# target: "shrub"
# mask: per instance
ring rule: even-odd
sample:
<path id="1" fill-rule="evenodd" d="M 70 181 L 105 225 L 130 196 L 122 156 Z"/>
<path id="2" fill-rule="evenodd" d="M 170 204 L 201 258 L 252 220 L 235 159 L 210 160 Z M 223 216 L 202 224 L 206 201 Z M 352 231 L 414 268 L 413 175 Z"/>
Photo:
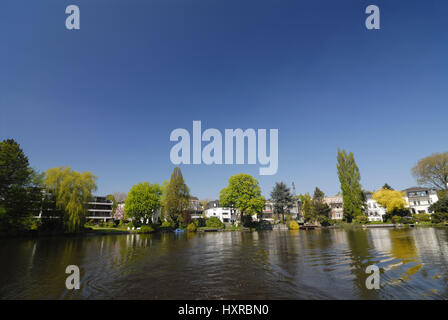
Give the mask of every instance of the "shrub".
<path id="1" fill-rule="evenodd" d="M 137 232 L 137 233 L 142 234 L 146 234 L 154 232 L 156 230 L 152 227 L 154 226 L 148 225 L 143 225 Z"/>
<path id="2" fill-rule="evenodd" d="M 353 220 L 353 222 L 361 224 L 364 224 L 368 222 L 368 218 L 364 215 L 358 215 L 360 216 L 356 216 Z"/>
<path id="3" fill-rule="evenodd" d="M 320 214 L 317 218 L 317 220 L 321 225 L 322 226 L 329 226 L 333 224 L 332 220 L 325 216 L 321 215 Z"/>
<path id="4" fill-rule="evenodd" d="M 198 219 L 194 219 L 193 222 L 194 223 L 196 227 L 202 227 L 206 226 L 206 219 L 202 218 L 196 218 Z"/>
<path id="5" fill-rule="evenodd" d="M 164 228 L 170 228 L 172 227 L 172 223 L 168 221 L 163 221 L 162 225 L 160 225 Z"/>
<path id="6" fill-rule="evenodd" d="M 136 229 L 141 226 L 141 223 L 137 221 L 133 220 L 134 221 L 130 221 L 128 225 L 128 228 L 129 226 L 131 230 L 134 226 L 135 228 Z"/>
<path id="7" fill-rule="evenodd" d="M 44 218 L 41 218 L 41 224 L 39 230 L 42 231 L 46 232 L 53 231 L 58 232 L 63 230 L 63 219 L 54 219 L 46 217 L 42 217 Z"/>
<path id="8" fill-rule="evenodd" d="M 272 226 L 270 222 L 266 220 L 259 220 L 261 221 L 257 222 L 256 227 L 257 230 L 271 230 L 272 228 Z"/>
<path id="9" fill-rule="evenodd" d="M 167 220 L 165 221 L 163 221 L 160 227 L 160 230 L 163 232 L 167 232 L 172 230 L 175 229 L 175 223 L 171 221 Z"/>
<path id="10" fill-rule="evenodd" d="M 414 214 L 413 216 L 416 221 L 419 222 L 429 222 L 431 219 L 429 214 Z"/>
<path id="11" fill-rule="evenodd" d="M 441 212 L 437 212 L 431 215 L 431 222 L 436 223 L 440 223 L 448 220 L 448 213 Z"/>
<path id="12" fill-rule="evenodd" d="M 335 219 L 330 219 L 330 223 L 333 225 L 337 225 L 339 226 L 343 224 L 343 220 Z"/>
<path id="13" fill-rule="evenodd" d="M 382 221 L 370 221 L 369 224 L 384 224 L 384 222 Z"/>
<path id="14" fill-rule="evenodd" d="M 91 219 L 84 224 L 87 226 L 93 226 L 94 225 L 94 221 L 95 220 Z"/>
<path id="15" fill-rule="evenodd" d="M 187 226 L 187 224 L 184 217 L 182 216 L 178 216 L 177 219 L 177 224 L 179 227 L 180 228 L 185 229 Z"/>
<path id="16" fill-rule="evenodd" d="M 224 223 L 223 223 L 216 217 L 212 217 L 206 220 L 206 226 L 212 228 L 219 228 L 217 229 L 223 228 L 225 227 Z"/>
<path id="17" fill-rule="evenodd" d="M 414 223 L 414 219 L 413 218 L 409 216 L 406 216 L 401 218 L 401 223 L 406 224 L 412 224 Z"/>
<path id="18" fill-rule="evenodd" d="M 197 229 L 195 224 L 194 223 L 190 223 L 189 225 L 188 223 L 187 230 L 189 232 L 196 232 L 196 228 Z"/>
<path id="19" fill-rule="evenodd" d="M 107 227 L 116 227 L 115 222 L 112 220 L 108 221 L 105 223 L 106 228 Z"/>
<path id="20" fill-rule="evenodd" d="M 288 229 L 291 230 L 299 230 L 299 224 L 294 220 L 290 220 L 292 221 L 289 221 L 288 225 Z"/>
<path id="21" fill-rule="evenodd" d="M 392 222 L 395 223 L 401 223 L 402 221 L 402 217 L 395 215 L 393 216 L 392 217 Z"/>
<path id="22" fill-rule="evenodd" d="M 243 216 L 242 221 L 242 225 L 245 227 L 251 228 L 252 227 L 256 227 L 253 224 L 252 216 L 248 214 L 247 214 Z"/>

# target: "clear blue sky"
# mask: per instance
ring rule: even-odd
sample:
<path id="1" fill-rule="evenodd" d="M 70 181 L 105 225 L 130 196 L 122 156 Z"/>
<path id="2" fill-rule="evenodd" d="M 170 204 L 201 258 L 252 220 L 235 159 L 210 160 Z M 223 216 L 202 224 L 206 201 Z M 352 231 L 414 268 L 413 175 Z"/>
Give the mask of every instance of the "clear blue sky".
<path id="1" fill-rule="evenodd" d="M 203 198 L 216 198 L 231 174 L 246 172 L 258 178 L 264 195 L 268 195 L 276 181 L 295 182 L 298 193 L 311 192 L 317 185 L 328 195 L 336 194 L 340 188 L 335 167 L 338 147 L 354 152 L 361 174 L 363 188 L 370 190 L 379 188 L 386 182 L 396 188 L 406 188 L 416 184 L 409 171 L 417 160 L 434 152 L 445 152 L 448 147 L 448 62 L 447 1 L 328 0 L 324 1 L 276 0 L 61 0 L 43 1 L 2 0 L 0 7 L 0 138 L 14 138 L 20 143 L 34 167 L 43 171 L 51 167 L 67 165 L 78 171 L 90 170 L 98 176 L 98 194 L 129 190 L 133 184 L 144 181 L 159 182 L 169 178 L 174 167 L 169 158 L 169 152 L 174 143 L 169 141 L 170 132 L 176 128 L 185 128 L 192 132 L 192 120 L 201 120 L 203 127 L 220 129 L 279 128 L 279 170 L 275 176 L 258 176 L 259 165 L 182 165 L 181 169 L 193 195 Z M 71 32 L 65 28 L 65 7 L 70 4 L 79 5 L 81 12 L 81 30 Z M 374 3 L 381 8 L 381 30 L 369 31 L 364 26 L 366 6 Z"/>

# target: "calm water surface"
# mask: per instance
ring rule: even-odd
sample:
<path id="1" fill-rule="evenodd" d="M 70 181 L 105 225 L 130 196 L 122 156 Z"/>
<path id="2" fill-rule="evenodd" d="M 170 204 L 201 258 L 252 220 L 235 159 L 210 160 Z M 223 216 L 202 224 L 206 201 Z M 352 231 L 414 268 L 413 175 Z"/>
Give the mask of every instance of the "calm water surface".
<path id="1" fill-rule="evenodd" d="M 95 236 L 74 238 L 6 239 L 0 240 L 0 299 L 7 299 L 448 299 L 448 228 L 413 228 L 404 230 L 394 229 L 376 229 L 345 231 L 340 229 L 301 231 L 230 232 L 217 233 Z M 68 291 L 65 287 L 65 267 L 70 264 L 79 265 L 81 272 L 81 289 Z M 381 270 L 381 289 L 368 291 L 365 286 L 367 265 L 376 264 Z"/>

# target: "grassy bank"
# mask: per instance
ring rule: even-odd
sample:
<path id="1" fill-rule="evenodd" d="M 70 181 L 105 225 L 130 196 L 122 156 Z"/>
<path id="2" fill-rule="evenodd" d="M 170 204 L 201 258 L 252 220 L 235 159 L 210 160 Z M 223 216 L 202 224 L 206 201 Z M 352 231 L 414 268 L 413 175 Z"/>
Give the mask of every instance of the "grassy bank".
<path id="1" fill-rule="evenodd" d="M 87 233 L 100 233 L 111 234 L 115 233 L 116 234 L 130 233 L 134 233 L 137 231 L 135 230 L 129 230 L 125 227 L 104 227 L 94 226 L 90 226 L 85 228 Z"/>

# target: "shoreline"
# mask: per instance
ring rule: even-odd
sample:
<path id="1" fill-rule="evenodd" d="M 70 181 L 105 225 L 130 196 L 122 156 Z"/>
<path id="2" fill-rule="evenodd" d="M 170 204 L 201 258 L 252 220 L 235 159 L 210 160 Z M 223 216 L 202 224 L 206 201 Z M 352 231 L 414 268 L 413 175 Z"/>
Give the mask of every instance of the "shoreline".
<path id="1" fill-rule="evenodd" d="M 111 228 L 98 228 L 96 229 L 86 229 L 85 231 L 76 233 L 52 232 L 44 232 L 32 231 L 25 233 L 14 234 L 0 233 L 0 239 L 33 239 L 40 238 L 63 237 L 70 238 L 115 235 L 140 234 L 150 234 L 173 233 L 173 231 L 163 230 L 159 230 L 149 233 L 139 233 L 138 230 L 126 230 Z M 347 230 L 356 229 L 375 229 L 382 228 L 393 229 L 426 228 L 430 227 L 437 228 L 447 228 L 448 225 L 434 224 L 429 225 L 427 224 L 416 224 L 412 226 L 399 224 L 389 224 L 355 225 L 350 224 L 346 225 L 317 227 L 316 229 L 343 229 Z M 271 231 L 279 231 L 275 229 L 268 229 L 258 230 L 254 228 L 244 228 L 240 229 L 220 229 L 212 230 L 200 229 L 195 232 L 183 231 L 186 233 L 207 233 L 230 232 L 248 232 Z M 281 231 L 298 231 L 300 230 L 281 229 Z M 309 230 L 305 230 L 301 232 L 306 232 Z"/>

